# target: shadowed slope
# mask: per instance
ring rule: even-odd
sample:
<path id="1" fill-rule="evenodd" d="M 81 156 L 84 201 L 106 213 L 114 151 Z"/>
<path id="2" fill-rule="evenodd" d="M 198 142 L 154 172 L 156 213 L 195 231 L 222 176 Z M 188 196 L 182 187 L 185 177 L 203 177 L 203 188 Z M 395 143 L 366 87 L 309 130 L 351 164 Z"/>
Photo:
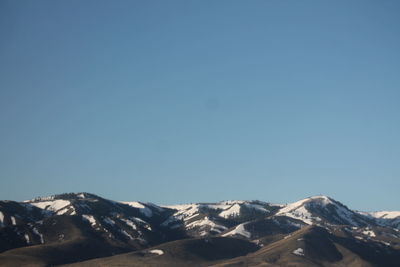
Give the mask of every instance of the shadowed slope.
<path id="1" fill-rule="evenodd" d="M 150 266 L 176 267 L 197 266 L 207 266 L 218 261 L 245 255 L 258 249 L 258 246 L 253 243 L 243 240 L 233 238 L 215 237 L 201 239 L 189 239 L 170 242 L 163 244 L 153 248 L 136 252 L 128 253 L 106 258 L 92 260 L 75 264 L 67 265 L 68 266 L 81 266 L 85 267 L 98 266 L 131 266 L 135 267 Z"/>
<path id="2" fill-rule="evenodd" d="M 46 244 L 34 245 L 9 250 L 0 254 L 0 266 L 24 266 L 28 265 L 33 266 L 45 266 L 61 264 L 89 259 L 106 255 L 111 255 L 124 252 L 131 250 L 118 243 L 113 243 L 108 240 L 93 234 L 89 226 L 77 216 L 58 216 L 55 218 L 48 219 L 43 222 L 43 227 L 46 238 Z M 63 235 L 59 235 L 59 229 L 62 229 Z"/>

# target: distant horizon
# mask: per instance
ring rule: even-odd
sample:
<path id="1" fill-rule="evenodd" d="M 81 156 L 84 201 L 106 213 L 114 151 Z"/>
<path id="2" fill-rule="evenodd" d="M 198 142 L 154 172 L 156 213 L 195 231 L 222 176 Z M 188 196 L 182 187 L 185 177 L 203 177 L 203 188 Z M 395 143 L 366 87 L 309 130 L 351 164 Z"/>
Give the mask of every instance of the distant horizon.
<path id="1" fill-rule="evenodd" d="M 177 1 L 93 1 L 15 1 L 5 0 L 0 2 L 0 155 L 0 198 L 21 200 L 61 192 L 92 192 L 109 199 L 121 199 L 160 203 L 194 202 L 223 199 L 258 199 L 272 202 L 295 201 L 311 195 L 328 195 L 357 210 L 400 210 L 400 49 L 400 1 L 275 1 Z"/>
<path id="2" fill-rule="evenodd" d="M 306 199 L 318 197 L 327 197 L 334 200 L 339 202 L 348 207 L 349 209 L 362 212 L 385 212 L 400 211 L 400 210 L 384 210 L 386 209 L 378 210 L 362 210 L 353 208 L 340 200 L 335 198 L 328 195 L 313 195 L 305 197 L 289 202 L 274 202 L 266 200 L 260 199 L 229 199 L 209 201 L 180 202 L 176 203 L 167 203 L 167 204 L 158 202 L 135 200 L 136 199 L 130 200 L 131 199 L 125 200 L 115 199 L 103 197 L 102 195 L 91 192 L 87 192 L 81 191 L 83 192 L 66 192 L 54 194 L 39 196 L 34 197 L 29 199 L 19 200 L 11 199 L 7 199 L 7 201 L 11 201 L 22 202 L 31 201 L 37 199 L 43 198 L 45 199 L 49 197 L 57 196 L 65 194 L 83 194 L 81 193 L 95 195 L 100 197 L 106 199 L 119 202 L 135 202 L 150 203 L 165 207 L 168 206 L 178 205 L 193 204 L 199 204 L 216 203 L 234 201 L 259 201 L 274 205 L 284 205 L 294 203 Z"/>

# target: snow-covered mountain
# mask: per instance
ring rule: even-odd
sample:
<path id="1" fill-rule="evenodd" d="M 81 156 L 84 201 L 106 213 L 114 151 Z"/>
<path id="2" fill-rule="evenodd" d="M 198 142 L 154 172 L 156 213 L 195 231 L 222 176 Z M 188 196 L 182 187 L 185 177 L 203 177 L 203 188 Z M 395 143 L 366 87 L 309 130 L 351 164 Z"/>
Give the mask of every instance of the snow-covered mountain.
<path id="1" fill-rule="evenodd" d="M 289 204 L 288 204 L 279 210 L 276 215 L 285 216 L 300 220 L 309 225 L 314 224 L 331 224 L 340 225 L 363 226 L 373 223 L 373 221 L 366 217 L 358 213 L 351 210 L 341 203 L 326 196 L 314 196 Z"/>
<path id="2" fill-rule="evenodd" d="M 69 224 L 74 229 L 78 229 L 83 232 L 100 239 L 107 243 L 114 243 L 121 247 L 136 249 L 141 248 L 171 240 L 171 236 L 182 237 L 180 229 L 160 229 L 160 224 L 172 214 L 173 210 L 156 206 L 150 203 L 130 202 L 125 203 L 108 200 L 90 193 L 80 193 L 76 194 L 64 194 L 30 200 L 22 202 L 6 201 L 0 202 L 0 230 L 3 237 L 14 240 L 11 242 L 4 242 L 0 240 L 0 250 L 33 245 L 51 243 L 55 240 L 67 240 L 74 237 L 73 233 L 67 230 L 58 228 L 57 224 Z"/>
<path id="3" fill-rule="evenodd" d="M 174 228 L 179 227 L 184 227 L 190 236 L 202 236 L 219 234 L 242 222 L 274 214 L 280 206 L 259 201 L 224 201 L 216 203 L 207 203 L 189 204 L 169 206 L 164 206 L 175 211 L 162 225 Z"/>
<path id="4" fill-rule="evenodd" d="M 378 224 L 382 226 L 386 226 L 395 228 L 400 229 L 400 211 L 380 211 L 376 212 L 359 212 L 359 213 L 372 219 Z"/>
<path id="5" fill-rule="evenodd" d="M 129 202 L 119 202 L 105 199 L 93 194 L 85 193 L 71 193 L 46 197 L 42 197 L 22 202 L 8 201 L 0 201 L 0 253 L 0 258 L 8 253 L 23 253 L 20 251 L 28 249 L 36 251 L 40 245 L 46 245 L 47 249 L 53 249 L 74 244 L 73 248 L 66 249 L 72 254 L 76 254 L 75 248 L 89 246 L 88 252 L 75 260 L 108 256 L 106 255 L 149 248 L 166 242 L 188 238 L 208 238 L 215 235 L 224 238 L 237 238 L 253 242 L 261 246 L 286 238 L 292 233 L 310 225 L 315 225 L 325 228 L 330 234 L 335 234 L 361 242 L 377 242 L 382 245 L 394 248 L 400 248 L 400 212 L 365 212 L 353 211 L 341 203 L 326 196 L 314 196 L 287 204 L 275 204 L 259 201 L 245 201 L 237 200 L 212 203 L 199 203 L 165 206 L 160 206 L 150 203 L 133 201 Z"/>

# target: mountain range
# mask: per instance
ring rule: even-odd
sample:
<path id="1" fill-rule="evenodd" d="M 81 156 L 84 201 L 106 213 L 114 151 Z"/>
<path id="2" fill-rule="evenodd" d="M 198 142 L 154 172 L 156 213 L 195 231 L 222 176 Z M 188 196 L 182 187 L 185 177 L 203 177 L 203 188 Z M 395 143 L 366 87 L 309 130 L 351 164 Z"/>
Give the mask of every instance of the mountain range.
<path id="1" fill-rule="evenodd" d="M 21 202 L 11 201 L 0 201 L 0 266 L 264 266 L 400 266 L 400 211 L 361 212 L 353 210 L 338 201 L 326 196 L 312 196 L 290 204 L 274 204 L 261 201 L 225 201 L 214 203 L 198 203 L 168 206 L 161 206 L 150 203 L 138 202 L 122 202 L 110 200 L 88 193 L 69 193 L 45 197 L 41 197 Z"/>

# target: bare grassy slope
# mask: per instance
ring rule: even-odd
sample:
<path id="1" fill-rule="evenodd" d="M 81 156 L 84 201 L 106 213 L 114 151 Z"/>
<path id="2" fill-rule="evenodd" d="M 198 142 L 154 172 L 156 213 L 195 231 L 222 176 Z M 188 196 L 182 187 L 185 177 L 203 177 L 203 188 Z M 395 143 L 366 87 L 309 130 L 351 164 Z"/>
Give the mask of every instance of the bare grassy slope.
<path id="1" fill-rule="evenodd" d="M 357 266 L 361 267 L 378 266 L 399 266 L 400 258 L 399 252 L 388 248 L 382 249 L 379 244 L 357 241 L 331 234 L 324 229 L 316 226 L 310 226 L 299 230 L 289 235 L 285 238 L 269 245 L 253 253 L 213 265 L 213 267 L 232 266 L 296 266 L 300 267 L 325 266 Z"/>
<path id="2" fill-rule="evenodd" d="M 257 250 L 258 248 L 255 244 L 242 239 L 219 237 L 213 237 L 202 239 L 188 239 L 169 242 L 146 250 L 118 255 L 111 257 L 91 260 L 75 264 L 65 265 L 71 267 L 118 266 L 124 266 L 141 267 L 146 266 L 169 267 L 206 266 L 224 260 L 244 255 Z M 153 251 L 162 251 L 163 255 L 159 255 Z"/>

